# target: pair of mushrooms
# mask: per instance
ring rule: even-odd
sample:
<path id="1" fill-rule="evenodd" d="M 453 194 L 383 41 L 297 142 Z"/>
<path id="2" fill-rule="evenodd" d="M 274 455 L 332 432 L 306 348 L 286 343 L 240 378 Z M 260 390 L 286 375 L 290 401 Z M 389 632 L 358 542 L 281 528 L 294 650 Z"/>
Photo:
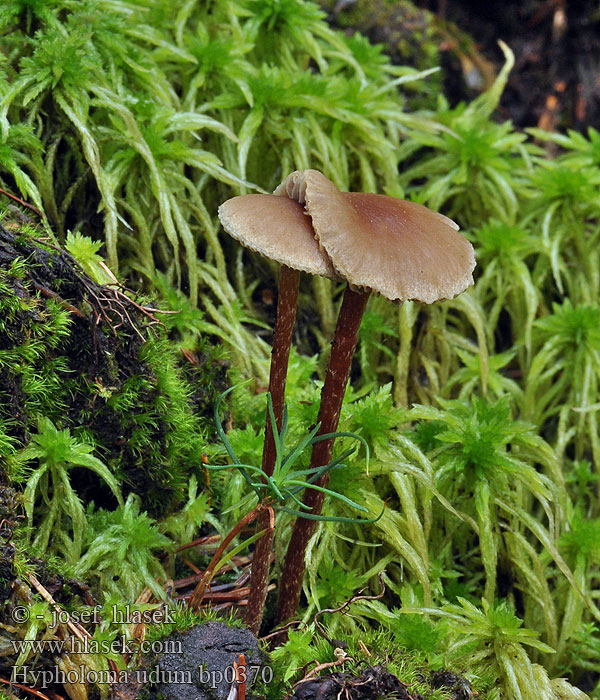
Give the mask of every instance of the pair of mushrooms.
<path id="1" fill-rule="evenodd" d="M 460 294 L 473 282 L 474 252 L 470 243 L 458 233 L 458 227 L 453 221 L 418 204 L 376 194 L 343 193 L 318 170 L 292 172 L 276 189 L 273 195 L 253 194 L 232 198 L 219 207 L 219 218 L 226 231 L 245 246 L 281 264 L 280 288 L 269 385 L 278 430 L 283 417 L 285 382 L 296 309 L 300 271 L 348 281 L 339 315 L 319 409 L 320 434 L 336 432 L 362 316 L 371 291 L 381 294 L 391 301 L 417 300 L 428 304 Z M 298 518 L 294 527 L 281 578 L 277 619 L 281 621 L 293 615 L 298 607 L 304 569 L 305 548 L 316 526 L 313 520 Z M 255 551 L 246 624 L 257 633 L 261 622 L 267 588 L 272 532 L 267 532 L 258 542 Z M 334 440 L 330 439 L 315 443 L 311 458 L 311 467 L 327 465 L 331 460 Z M 267 417 L 262 469 L 267 475 L 272 475 L 275 461 L 273 433 Z M 314 516 L 320 514 L 324 497 L 322 492 L 307 488 L 304 501 Z M 258 526 L 268 530 L 268 522 L 265 518 Z M 324 475 L 318 485 L 325 487 L 328 475 Z"/>

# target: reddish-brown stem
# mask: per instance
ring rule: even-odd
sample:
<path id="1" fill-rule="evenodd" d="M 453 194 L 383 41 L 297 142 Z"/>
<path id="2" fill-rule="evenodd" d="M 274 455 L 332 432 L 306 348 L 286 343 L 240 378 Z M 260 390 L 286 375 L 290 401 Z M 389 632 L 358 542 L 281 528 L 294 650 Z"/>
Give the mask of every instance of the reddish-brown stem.
<path id="1" fill-rule="evenodd" d="M 285 397 L 286 378 L 290 351 L 295 320 L 299 286 L 300 272 L 291 268 L 281 265 L 277 318 L 274 331 L 269 387 L 277 429 L 281 429 Z M 266 475 L 271 476 L 274 468 L 276 456 L 274 437 L 269 414 L 267 413 L 262 468 Z"/>
<path id="2" fill-rule="evenodd" d="M 264 503 L 259 503 L 255 508 L 237 523 L 224 539 L 212 558 L 203 576 L 196 586 L 188 602 L 188 606 L 193 610 L 198 610 L 204 596 L 206 590 L 215 573 L 215 568 L 220 560 L 223 553 L 232 540 L 251 522 L 265 511 L 272 511 L 269 505 Z"/>
<path id="3" fill-rule="evenodd" d="M 347 287 L 339 314 L 324 385 L 322 391 L 318 420 L 321 424 L 318 434 L 334 433 L 337 429 L 344 395 L 358 338 L 358 333 L 369 293 L 354 292 Z M 277 624 L 291 617 L 297 612 L 305 566 L 304 557 L 307 544 L 315 529 L 316 522 L 305 518 L 298 518 L 295 523 L 287 551 L 280 585 L 277 616 Z M 311 457 L 311 468 L 328 464 L 332 458 L 334 438 L 315 443 Z M 311 508 L 310 515 L 317 515 L 321 513 L 324 496 L 322 492 L 306 488 L 304 503 Z M 327 484 L 330 475 L 326 474 L 315 484 L 323 487 Z"/>
<path id="4" fill-rule="evenodd" d="M 21 199 L 15 195 L 0 187 L 0 193 L 17 202 L 21 205 L 29 209 L 35 213 L 35 214 L 41 218 L 43 218 L 43 215 L 37 208 Z"/>
<path id="5" fill-rule="evenodd" d="M 277 429 L 281 429 L 284 407 L 286 378 L 297 304 L 300 272 L 283 265 L 281 269 L 276 325 L 274 331 L 269 387 Z M 257 542 L 254 551 L 248 603 L 245 616 L 245 623 L 255 634 L 259 633 L 262 620 L 267 591 L 270 563 L 270 558 L 274 532 L 268 523 L 269 514 L 265 513 L 257 520 L 257 530 L 267 530 Z M 276 457 L 275 441 L 269 413 L 267 412 L 262 468 L 267 477 L 273 474 Z"/>
<path id="6" fill-rule="evenodd" d="M 239 657 L 236 670 L 237 696 L 237 700 L 246 700 L 247 680 L 246 662 L 244 654 L 240 654 Z"/>

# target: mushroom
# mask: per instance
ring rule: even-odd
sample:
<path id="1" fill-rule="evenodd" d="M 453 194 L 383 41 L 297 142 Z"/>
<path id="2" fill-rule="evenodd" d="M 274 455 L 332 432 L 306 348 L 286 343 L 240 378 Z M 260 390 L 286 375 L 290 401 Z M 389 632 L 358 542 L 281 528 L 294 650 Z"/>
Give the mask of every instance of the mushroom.
<path id="1" fill-rule="evenodd" d="M 311 218 L 313 230 L 320 247 L 330 260 L 336 273 L 348 283 L 339 314 L 319 409 L 320 434 L 334 433 L 337 428 L 362 316 L 371 291 L 382 295 L 392 301 L 417 300 L 428 304 L 460 294 L 473 282 L 472 274 L 475 264 L 473 246 L 458 232 L 458 227 L 453 221 L 418 204 L 376 194 L 343 193 L 318 170 L 304 170 L 290 174 L 275 191 L 299 202 Z M 316 527 L 313 520 L 298 518 L 294 526 L 281 577 L 277 621 L 281 622 L 294 614 L 298 606 L 304 570 L 305 549 Z M 334 438 L 315 443 L 311 457 L 311 468 L 328 464 L 332 457 Z M 305 493 L 304 502 L 312 515 L 320 515 L 324 498 L 324 492 L 312 489 Z M 324 487 L 329 479 L 326 473 L 316 484 Z"/>
<path id="2" fill-rule="evenodd" d="M 335 274 L 329 260 L 319 249 L 309 218 L 299 203 L 285 196 L 262 194 L 252 194 L 235 197 L 222 204 L 218 212 L 219 218 L 225 230 L 243 245 L 281 264 L 277 317 L 274 334 L 270 372 L 269 388 L 277 430 L 281 429 L 283 414 L 286 377 L 296 311 L 300 271 L 334 278 Z M 269 526 L 269 514 L 265 513 L 258 521 L 258 530 L 267 530 L 255 547 L 246 620 L 246 624 L 257 634 L 262 618 L 266 595 L 273 533 Z M 273 474 L 276 456 L 275 443 L 269 413 L 267 413 L 262 464 L 263 471 L 268 477 Z"/>

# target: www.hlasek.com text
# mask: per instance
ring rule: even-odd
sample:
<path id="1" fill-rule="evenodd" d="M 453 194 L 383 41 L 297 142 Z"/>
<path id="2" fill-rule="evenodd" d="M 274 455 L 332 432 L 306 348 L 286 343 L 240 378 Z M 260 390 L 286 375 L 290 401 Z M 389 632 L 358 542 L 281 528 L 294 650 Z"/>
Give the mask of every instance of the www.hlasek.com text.
<path id="1" fill-rule="evenodd" d="M 131 641 L 122 635 L 112 640 L 88 638 L 72 638 L 68 640 L 10 640 L 15 654 L 20 654 L 25 651 L 30 651 L 36 654 L 43 653 L 50 653 L 54 655 L 59 655 L 63 653 L 86 654 L 134 654 L 140 652 L 144 654 L 154 653 L 183 654 L 182 643 L 178 640 L 150 640 Z"/>

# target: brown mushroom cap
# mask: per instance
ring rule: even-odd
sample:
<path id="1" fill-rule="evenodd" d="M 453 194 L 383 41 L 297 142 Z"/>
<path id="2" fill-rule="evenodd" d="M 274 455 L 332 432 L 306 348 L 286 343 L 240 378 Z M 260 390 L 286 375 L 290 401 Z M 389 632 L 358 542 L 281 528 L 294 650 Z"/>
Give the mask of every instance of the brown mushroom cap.
<path id="1" fill-rule="evenodd" d="M 316 240 L 310 217 L 306 213 L 303 207 L 296 201 L 287 197 L 265 194 L 249 194 L 235 197 L 227 201 L 219 207 L 218 216 L 225 230 L 243 245 L 248 248 L 293 269 L 332 278 L 337 277 L 328 258 L 322 253 Z"/>
<path id="2" fill-rule="evenodd" d="M 383 195 L 354 193 L 341 193 L 334 184 L 317 170 L 295 171 L 275 190 L 276 194 L 285 194 L 301 203 L 312 219 L 313 228 L 320 245 L 330 259 L 336 272 L 347 281 L 353 289 L 370 289 L 393 301 L 416 300 L 427 303 L 452 298 L 465 290 L 473 281 L 472 273 L 475 266 L 474 247 L 458 232 L 458 227 L 453 221 L 418 204 Z"/>

